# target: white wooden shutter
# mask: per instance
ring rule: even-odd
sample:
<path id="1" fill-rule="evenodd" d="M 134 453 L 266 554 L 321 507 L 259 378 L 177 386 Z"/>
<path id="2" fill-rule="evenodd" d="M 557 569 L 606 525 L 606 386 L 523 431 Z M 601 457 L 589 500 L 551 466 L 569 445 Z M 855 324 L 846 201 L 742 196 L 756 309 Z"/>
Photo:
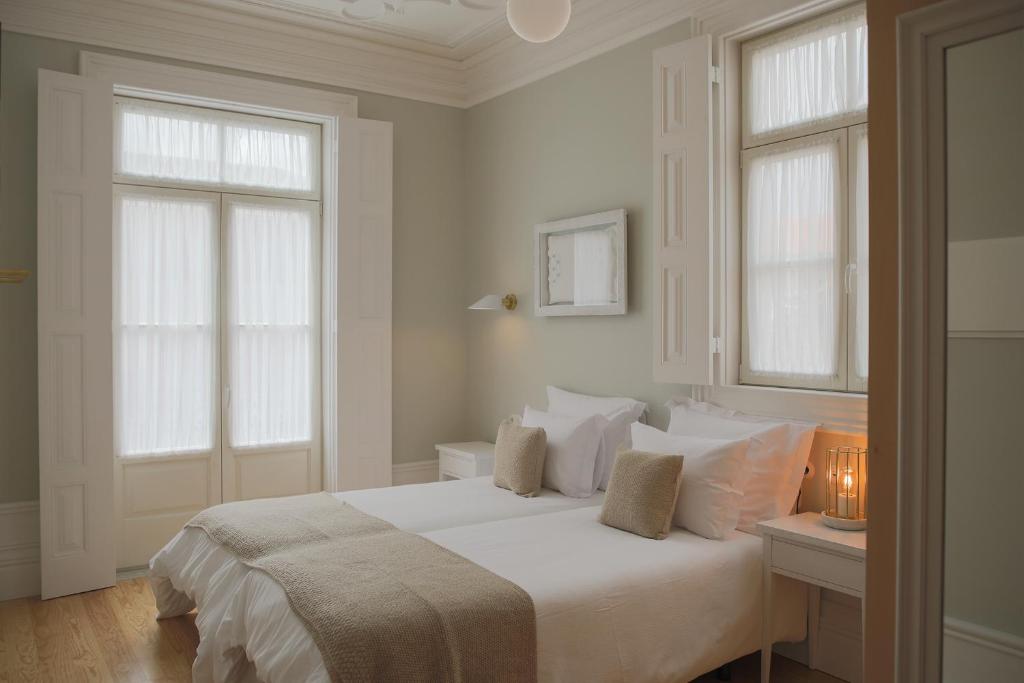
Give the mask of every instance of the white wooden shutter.
<path id="1" fill-rule="evenodd" d="M 337 326 L 338 351 L 337 402 L 338 488 L 343 490 L 391 485 L 392 467 L 392 234 L 393 128 L 391 123 L 358 119 L 342 119 L 340 130 L 340 187 L 339 200 Z"/>
<path id="2" fill-rule="evenodd" d="M 711 68 L 711 38 L 705 35 L 654 51 L 654 103 L 655 253 L 654 380 L 658 382 L 705 385 L 712 383 L 712 303 Z"/>
<path id="3" fill-rule="evenodd" d="M 72 75 L 40 70 L 38 81 L 38 327 L 40 460 L 41 589 L 43 599 L 111 586 L 115 581 L 113 486 L 112 256 L 112 84 Z"/>

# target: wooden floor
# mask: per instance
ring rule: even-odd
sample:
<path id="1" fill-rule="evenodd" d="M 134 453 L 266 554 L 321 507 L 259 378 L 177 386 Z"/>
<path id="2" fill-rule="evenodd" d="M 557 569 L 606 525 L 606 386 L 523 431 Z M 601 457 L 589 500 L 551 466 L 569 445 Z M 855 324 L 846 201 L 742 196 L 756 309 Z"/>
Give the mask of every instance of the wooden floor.
<path id="1" fill-rule="evenodd" d="M 0 602 L 0 682 L 23 681 L 29 682 L 128 681 L 189 681 L 198 639 L 193 614 L 157 622 L 153 596 L 144 578 L 122 581 L 113 588 L 46 601 L 30 598 Z M 773 662 L 772 680 L 799 683 L 833 683 L 838 680 L 776 655 Z M 759 658 L 756 654 L 734 662 L 731 679 L 735 683 L 756 683 L 759 679 Z M 713 674 L 697 680 L 715 681 Z"/>

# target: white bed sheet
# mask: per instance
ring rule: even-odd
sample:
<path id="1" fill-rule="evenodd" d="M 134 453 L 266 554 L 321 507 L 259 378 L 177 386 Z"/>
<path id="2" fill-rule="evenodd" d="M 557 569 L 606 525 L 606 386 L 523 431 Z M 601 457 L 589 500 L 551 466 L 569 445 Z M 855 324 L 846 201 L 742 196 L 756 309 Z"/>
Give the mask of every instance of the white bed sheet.
<path id="1" fill-rule="evenodd" d="M 519 585 L 531 595 L 537 615 L 539 680 L 543 682 L 684 681 L 760 648 L 762 585 L 761 538 L 737 530 L 721 540 L 709 540 L 675 528 L 666 540 L 654 541 L 601 525 L 596 507 L 427 532 L 422 535 Z M 297 616 L 291 611 L 282 588 L 262 571 L 248 572 L 226 606 L 196 680 L 320 682 L 329 681 L 320 653 Z M 801 641 L 806 631 L 806 591 L 802 585 L 776 576 L 775 639 Z"/>
<path id="2" fill-rule="evenodd" d="M 511 518 L 538 515 L 550 512 L 601 505 L 603 491 L 587 499 L 572 498 L 544 488 L 537 497 L 525 498 L 494 486 L 490 476 L 469 479 L 335 493 L 335 497 L 407 531 L 422 532 Z M 232 598 L 252 570 L 211 540 L 201 529 L 187 528 L 178 533 L 150 562 L 150 575 L 160 617 L 166 618 L 186 613 L 196 606 L 200 608 L 195 622 L 201 638 L 194 669 L 194 680 L 214 680 L 209 654 L 212 639 Z"/>

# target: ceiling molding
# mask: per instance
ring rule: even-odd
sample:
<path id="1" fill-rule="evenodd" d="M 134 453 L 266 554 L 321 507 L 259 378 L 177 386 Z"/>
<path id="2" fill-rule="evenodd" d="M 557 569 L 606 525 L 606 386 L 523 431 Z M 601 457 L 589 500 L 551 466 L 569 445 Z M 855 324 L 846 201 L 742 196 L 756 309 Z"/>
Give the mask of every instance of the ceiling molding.
<path id="1" fill-rule="evenodd" d="M 165 58 L 465 108 L 520 87 L 691 17 L 691 27 L 711 31 L 802 4 L 794 0 L 770 0 L 754 3 L 744 0 L 575 0 L 571 24 L 557 40 L 539 46 L 516 38 L 504 21 L 487 27 L 449 47 L 333 21 L 319 26 L 308 17 L 282 12 L 244 12 L 245 0 L 0 0 L 0 19 L 4 30 Z"/>

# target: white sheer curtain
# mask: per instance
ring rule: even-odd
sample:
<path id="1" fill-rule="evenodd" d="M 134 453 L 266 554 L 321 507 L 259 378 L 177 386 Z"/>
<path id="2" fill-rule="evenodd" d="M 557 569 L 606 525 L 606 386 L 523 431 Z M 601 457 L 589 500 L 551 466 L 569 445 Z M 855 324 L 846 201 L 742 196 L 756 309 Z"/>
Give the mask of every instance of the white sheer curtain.
<path id="1" fill-rule="evenodd" d="M 304 202 L 276 203 L 239 198 L 227 200 L 228 281 L 227 286 L 229 379 L 231 390 L 229 439 L 233 447 L 300 442 L 312 437 L 312 358 L 315 308 L 313 287 L 314 269 L 313 249 L 315 204 Z"/>
<path id="2" fill-rule="evenodd" d="M 791 32 L 783 32 L 751 47 L 747 59 L 747 78 L 749 101 L 745 104 L 749 131 L 755 135 L 866 110 L 867 104 L 867 36 L 866 17 L 863 10 L 828 16 L 820 22 L 811 22 Z"/>
<path id="3" fill-rule="evenodd" d="M 218 217 L 217 197 L 201 198 L 192 193 L 126 190 L 116 194 L 119 253 L 117 388 L 119 422 L 118 451 L 122 456 L 208 450 L 214 446 L 215 319 L 215 239 Z"/>
<path id="4" fill-rule="evenodd" d="M 744 232 L 746 329 L 749 369 L 752 373 L 793 377 L 828 378 L 837 372 L 839 326 L 838 255 L 839 221 L 837 194 L 840 157 L 839 141 L 816 138 L 816 142 L 791 145 L 782 151 L 753 154 L 747 161 Z"/>
<path id="5" fill-rule="evenodd" d="M 850 201 L 855 203 L 854 209 L 855 221 L 855 281 L 856 303 L 854 314 L 854 375 L 864 381 L 868 376 L 869 248 L 868 211 L 868 133 L 861 133 L 851 137 L 856 173 L 854 180 L 854 191 Z"/>
<path id="6" fill-rule="evenodd" d="M 198 186 L 216 186 L 242 188 L 264 188 L 287 192 L 310 193 L 318 189 L 319 126 L 235 113 L 118 97 L 116 107 L 118 149 L 115 155 L 115 172 L 124 177 Z"/>

